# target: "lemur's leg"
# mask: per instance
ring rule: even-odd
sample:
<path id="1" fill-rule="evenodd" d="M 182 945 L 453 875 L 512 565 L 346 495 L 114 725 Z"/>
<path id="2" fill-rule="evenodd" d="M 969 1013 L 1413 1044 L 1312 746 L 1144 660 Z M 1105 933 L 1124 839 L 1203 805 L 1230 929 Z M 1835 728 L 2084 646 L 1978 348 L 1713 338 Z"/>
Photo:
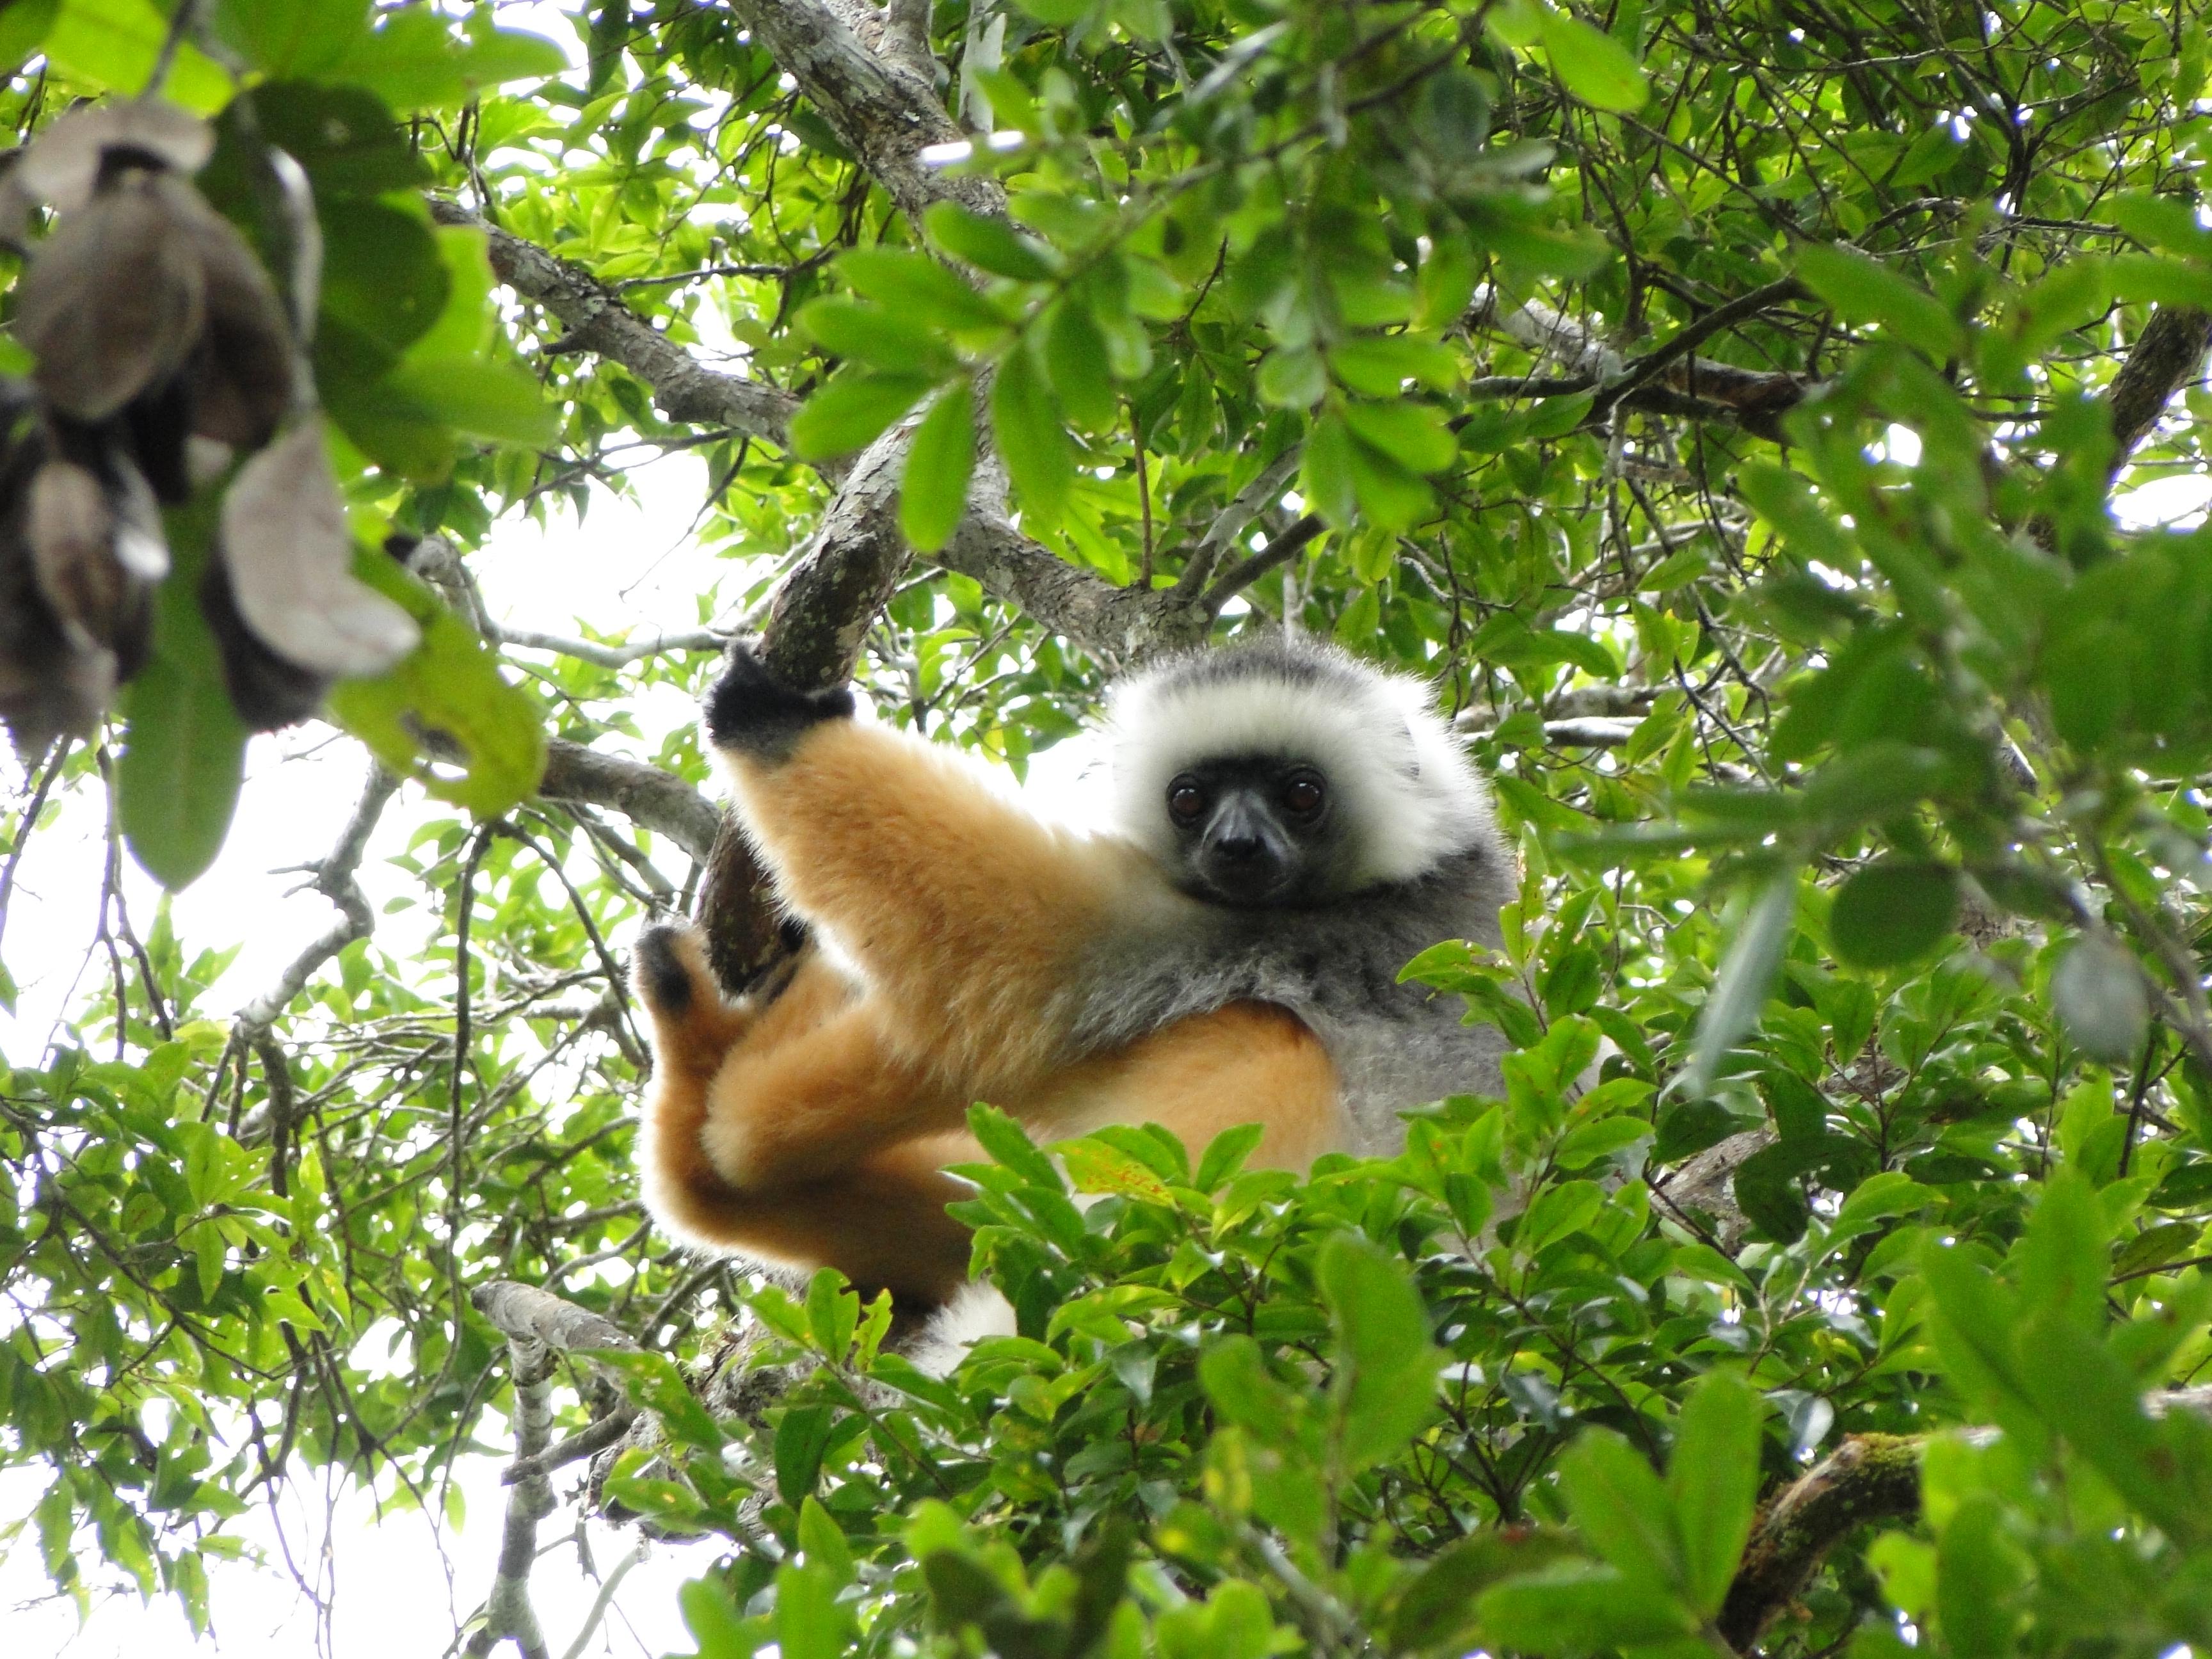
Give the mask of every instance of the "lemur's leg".
<path id="1" fill-rule="evenodd" d="M 963 758 L 890 728 L 854 724 L 849 691 L 801 695 L 781 685 L 750 654 L 738 649 L 707 701 L 706 727 L 729 774 L 744 824 L 793 908 L 832 933 L 919 1045 L 934 1048 L 995 1093 L 1051 1062 L 1052 995 L 1068 981 L 1070 961 L 1125 916 L 1133 894 L 1147 891 L 1134 849 L 1057 830 L 994 793 Z"/>
<path id="2" fill-rule="evenodd" d="M 696 929 L 653 928 L 640 939 L 637 985 L 653 1022 L 658 1065 L 644 1109 L 640 1160 L 649 1203 L 662 1224 L 690 1240 L 792 1263 L 836 1265 L 860 1283 L 927 1297 L 956 1282 L 966 1259 L 965 1230 L 943 1214 L 943 1205 L 968 1190 L 935 1169 L 957 1146 L 931 1151 L 916 1139 L 963 1124 L 967 1097 L 885 1041 L 879 1011 L 846 976 L 814 953 L 803 957 L 783 994 L 759 1011 L 725 1004 L 715 990 Z M 886 1239 L 910 1238 L 913 1261 L 902 1263 Z"/>
<path id="3" fill-rule="evenodd" d="M 1073 1135 L 1107 1122 L 1158 1122 L 1175 1132 L 1194 1158 L 1221 1132 L 1243 1123 L 1261 1122 L 1267 1131 L 1250 1161 L 1254 1166 L 1303 1170 L 1324 1152 L 1344 1149 L 1346 1137 L 1334 1069 L 1319 1038 L 1293 1014 L 1273 1006 L 1247 1002 L 1177 1021 L 1123 1050 L 1074 1069 L 1051 1115 L 1059 1133 Z"/>

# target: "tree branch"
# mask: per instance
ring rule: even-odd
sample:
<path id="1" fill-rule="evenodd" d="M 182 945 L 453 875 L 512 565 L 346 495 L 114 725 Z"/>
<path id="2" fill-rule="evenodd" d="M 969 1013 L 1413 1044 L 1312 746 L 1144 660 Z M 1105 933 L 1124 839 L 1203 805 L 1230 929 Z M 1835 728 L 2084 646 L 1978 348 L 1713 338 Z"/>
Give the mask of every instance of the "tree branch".
<path id="1" fill-rule="evenodd" d="M 921 153 L 933 145 L 962 143 L 964 136 L 943 107 L 932 77 L 909 64 L 896 39 L 878 56 L 825 0 L 730 0 L 728 9 L 797 83 L 851 153 L 917 227 L 927 207 L 949 198 L 989 216 L 1002 217 L 1006 210 L 1005 191 L 994 179 L 978 175 L 957 177 L 927 165 Z M 896 17 L 899 39 L 911 40 L 910 5 Z"/>
<path id="2" fill-rule="evenodd" d="M 1801 1595 L 1831 1547 L 1860 1525 L 1876 1520 L 1908 1518 L 1918 1513 L 1922 1437 L 1874 1434 L 1847 1437 L 1838 1450 L 1775 1497 L 1762 1510 L 1717 1624 L 1719 1632 L 1738 1653 L 1747 1653 L 1762 1632 Z"/>
<path id="3" fill-rule="evenodd" d="M 537 1287 L 516 1282 L 500 1280 L 480 1285 L 471 1292 L 470 1300 L 479 1312 L 513 1342 L 536 1343 L 558 1354 L 586 1356 L 596 1349 L 636 1349 L 637 1343 L 624 1329 L 603 1316 Z"/>
<path id="4" fill-rule="evenodd" d="M 292 961 L 273 986 L 242 1006 L 234 1019 L 231 1041 L 234 1045 L 252 1046 L 266 1036 L 275 1023 L 317 971 L 353 942 L 370 936 L 374 915 L 356 878 L 369 837 L 400 781 L 373 760 L 362 793 L 331 852 L 320 862 L 303 867 L 311 875 L 307 885 L 325 896 L 340 912 L 339 917 Z"/>
<path id="5" fill-rule="evenodd" d="M 1920 1513 L 1920 1462 L 1929 1435 L 1868 1434 L 1847 1437 L 1838 1450 L 1764 1504 L 1716 1626 L 1735 1651 L 1748 1654 L 1765 1629 L 1801 1595 L 1831 1548 L 1860 1527 L 1881 1521 L 1911 1521 Z M 2153 1418 L 2175 1413 L 2212 1413 L 2212 1388 L 2157 1391 L 2142 1398 L 2142 1408 Z M 1984 1443 L 1996 1434 L 1993 1429 L 1972 1427 L 1961 1431 L 1970 1440 Z"/>
<path id="6" fill-rule="evenodd" d="M 2117 476 L 2136 448 L 2148 437 L 2174 394 L 2201 373 L 2208 350 L 2212 350 L 2212 314 L 2192 308 L 2162 308 L 2150 318 L 2111 384 L 2106 397 L 2116 442 L 2107 476 Z"/>
<path id="7" fill-rule="evenodd" d="M 1217 614 L 1227 600 L 1272 570 L 1289 562 L 1321 534 L 1325 526 L 1318 515 L 1307 513 L 1265 545 L 1226 571 L 1206 589 L 1205 605 L 1209 615 Z"/>
<path id="8" fill-rule="evenodd" d="M 618 669 L 647 658 L 672 652 L 720 652 L 726 646 L 728 635 L 707 628 L 672 634 L 661 633 L 615 645 L 550 635 L 532 630 L 512 629 L 493 623 L 487 635 L 500 645 L 564 655 L 611 669 Z"/>
<path id="9" fill-rule="evenodd" d="M 465 1650 L 471 1659 L 483 1659 L 503 1640 L 512 1640 L 526 1659 L 550 1659 L 530 1596 L 528 1578 L 537 1559 L 537 1528 L 556 1508 L 549 1480 L 542 1474 L 518 1481 L 509 1491 L 495 1578 L 483 1612 L 483 1622 L 471 1638 Z M 550 1434 L 553 1358 L 545 1342 L 511 1333 L 508 1348 L 514 1382 L 517 1464 L 526 1462 L 544 1449 Z"/>
<path id="10" fill-rule="evenodd" d="M 714 804 L 678 776 L 644 762 L 600 752 L 579 743 L 556 738 L 549 741 L 546 768 L 538 792 L 541 799 L 607 807 L 670 839 L 694 859 L 705 859 L 714 843 L 720 816 Z"/>
<path id="11" fill-rule="evenodd" d="M 1813 381 L 1786 372 L 1753 370 L 1692 355 L 1690 349 L 1721 330 L 1795 295 L 1795 284 L 1778 282 L 1711 312 L 1644 358 L 1631 363 L 1580 323 L 1538 300 L 1501 309 L 1497 291 L 1487 284 L 1477 287 L 1468 315 L 1472 325 L 1493 326 L 1542 360 L 1549 357 L 1573 372 L 1567 377 L 1529 381 L 1530 395 L 1558 395 L 1620 386 L 1624 389 L 1594 402 L 1593 411 L 1622 406 L 1644 412 L 1732 422 L 1757 436 L 1778 439 L 1780 416 L 1812 391 Z M 1503 392 L 1506 377 L 1493 377 L 1479 383 L 1486 393 Z"/>
<path id="12" fill-rule="evenodd" d="M 795 395 L 741 374 L 711 370 L 629 309 L 616 289 L 580 266 L 491 224 L 471 209 L 433 197 L 428 204 L 433 218 L 441 224 L 477 228 L 486 234 L 493 273 L 519 296 L 542 304 L 568 328 L 562 349 L 593 352 L 628 368 L 652 388 L 655 407 L 671 422 L 723 426 L 783 447 L 789 416 L 800 402 Z"/>

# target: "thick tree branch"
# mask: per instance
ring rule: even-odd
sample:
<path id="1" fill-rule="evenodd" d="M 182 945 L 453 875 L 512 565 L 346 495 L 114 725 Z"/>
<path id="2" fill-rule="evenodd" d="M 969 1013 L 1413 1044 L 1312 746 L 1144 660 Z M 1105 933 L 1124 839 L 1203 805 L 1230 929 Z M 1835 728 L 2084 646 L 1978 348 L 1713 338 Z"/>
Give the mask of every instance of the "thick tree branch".
<path id="1" fill-rule="evenodd" d="M 536 1343 L 556 1353 L 588 1357 L 591 1351 L 605 1349 L 634 1350 L 638 1345 L 626 1331 L 605 1316 L 538 1288 L 513 1281 L 500 1280 L 480 1285 L 471 1292 L 471 1304 L 512 1342 Z"/>
<path id="2" fill-rule="evenodd" d="M 1764 1504 L 1716 1627 L 1738 1653 L 1748 1653 L 1765 1630 L 1801 1595 L 1830 1550 L 1858 1528 L 1876 1522 L 1910 1522 L 1920 1511 L 1919 1464 L 1929 1435 L 1869 1434 L 1847 1437 L 1838 1450 Z M 2176 1412 L 2212 1414 L 2212 1389 L 2196 1388 L 2155 1392 L 2142 1398 L 2142 1408 L 2154 1418 Z M 1997 1431 L 1980 1426 L 1959 1431 L 1979 1444 L 1988 1442 Z"/>
<path id="3" fill-rule="evenodd" d="M 1209 615 L 1217 614 L 1227 600 L 1271 571 L 1288 562 L 1322 533 L 1325 525 L 1317 514 L 1307 514 L 1284 530 L 1267 544 L 1224 572 L 1206 591 L 1205 605 Z"/>
<path id="4" fill-rule="evenodd" d="M 562 349 L 593 352 L 628 368 L 652 388 L 655 406 L 672 422 L 723 426 L 782 446 L 789 416 L 800 400 L 793 394 L 741 374 L 711 370 L 629 309 L 615 289 L 578 265 L 486 222 L 478 213 L 453 203 L 431 198 L 432 217 L 442 224 L 477 227 L 487 235 L 493 273 L 520 296 L 542 304 L 568 327 Z"/>
<path id="5" fill-rule="evenodd" d="M 2164 308 L 2152 315 L 2113 380 L 2106 396 L 2116 444 L 2109 471 L 2117 476 L 2136 448 L 2148 437 L 2174 394 L 2202 372 L 2208 350 L 2212 350 L 2212 315 L 2197 309 Z"/>
<path id="6" fill-rule="evenodd" d="M 995 179 L 981 176 L 953 176 L 927 163 L 921 153 L 932 146 L 960 143 L 965 137 L 944 109 L 932 76 L 909 62 L 915 31 L 910 4 L 898 9 L 890 50 L 878 55 L 840 15 L 841 9 L 880 36 L 884 19 L 865 6 L 833 7 L 823 0 L 730 0 L 728 9 L 799 87 L 853 155 L 917 227 L 927 207 L 947 198 L 994 217 L 1005 215 L 1005 193 Z"/>
<path id="7" fill-rule="evenodd" d="M 1119 665 L 1203 639 L 1212 617 L 1201 599 L 1172 589 L 1120 588 L 1060 558 L 994 514 L 971 509 L 937 559 L 944 568 L 974 578 L 990 592 L 1077 645 L 1099 661 Z"/>
<path id="8" fill-rule="evenodd" d="M 1847 1437 L 1841 1449 L 1782 1492 L 1764 1508 L 1717 1623 L 1720 1633 L 1738 1653 L 1747 1653 L 1762 1632 L 1801 1595 L 1830 1549 L 1858 1526 L 1877 1520 L 1910 1518 L 1918 1511 L 1921 1436 L 1867 1435 Z"/>
<path id="9" fill-rule="evenodd" d="M 1682 380 L 1675 388 L 1696 395 L 1699 392 L 1700 365 L 1691 354 L 1709 337 L 1802 295 L 1805 290 L 1795 278 L 1784 278 L 1723 304 L 1680 330 L 1658 347 L 1628 365 L 1594 400 L 1590 417 L 1601 418 L 1615 405 L 1629 401 L 1639 392 L 1679 372 Z M 1724 365 L 1703 364 L 1705 383 L 1715 383 L 1715 371 L 1724 368 L 1735 374 L 1746 373 Z"/>
<path id="10" fill-rule="evenodd" d="M 512 1640 L 526 1659 L 550 1659 L 530 1596 L 529 1577 L 537 1558 L 537 1528 L 556 1508 L 549 1479 L 538 1474 L 515 1483 L 508 1495 L 497 1566 L 479 1625 L 465 1650 L 471 1659 L 483 1659 L 504 1640 Z M 550 1437 L 553 1358 L 546 1344 L 525 1335 L 510 1334 L 509 1351 L 514 1386 L 517 1463 L 525 1463 L 543 1451 Z"/>
<path id="11" fill-rule="evenodd" d="M 542 799 L 607 807 L 670 839 L 693 858 L 705 858 L 714 842 L 720 815 L 714 804 L 683 780 L 643 761 L 607 754 L 574 742 L 556 738 L 549 741 L 546 769 L 538 792 Z"/>

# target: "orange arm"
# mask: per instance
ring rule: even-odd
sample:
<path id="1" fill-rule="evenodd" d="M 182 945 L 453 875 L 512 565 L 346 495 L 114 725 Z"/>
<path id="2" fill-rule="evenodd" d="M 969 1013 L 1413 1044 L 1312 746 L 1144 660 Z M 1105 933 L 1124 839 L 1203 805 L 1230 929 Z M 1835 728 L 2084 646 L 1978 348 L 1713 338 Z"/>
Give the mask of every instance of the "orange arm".
<path id="1" fill-rule="evenodd" d="M 1052 1060 L 1053 996 L 1066 982 L 1071 959 L 1092 946 L 1137 899 L 1158 902 L 1158 884 L 1142 854 L 1117 842 L 1091 839 L 1051 826 L 994 790 L 963 757 L 893 729 L 854 724 L 848 695 L 793 693 L 775 684 L 753 659 L 733 652 L 730 668 L 708 700 L 707 727 L 731 780 L 739 814 L 787 902 L 856 959 L 872 993 L 884 999 L 896 1029 L 966 1074 L 978 1094 L 1001 1091 Z"/>

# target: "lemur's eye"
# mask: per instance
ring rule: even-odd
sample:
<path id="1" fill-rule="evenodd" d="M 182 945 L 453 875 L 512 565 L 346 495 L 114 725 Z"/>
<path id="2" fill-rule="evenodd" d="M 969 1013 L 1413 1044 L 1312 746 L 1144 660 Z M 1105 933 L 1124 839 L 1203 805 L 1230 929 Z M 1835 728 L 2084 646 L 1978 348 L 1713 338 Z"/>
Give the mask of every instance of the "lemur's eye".
<path id="1" fill-rule="evenodd" d="M 1167 802 L 1170 812 L 1177 823 L 1186 825 L 1194 823 L 1201 814 L 1206 804 L 1205 793 L 1196 782 L 1186 778 L 1177 780 L 1169 787 Z"/>
<path id="2" fill-rule="evenodd" d="M 1325 787 L 1319 777 L 1310 773 L 1297 775 L 1288 781 L 1281 789 L 1279 799 L 1285 810 L 1296 817 L 1310 817 L 1320 810 L 1326 797 Z"/>

